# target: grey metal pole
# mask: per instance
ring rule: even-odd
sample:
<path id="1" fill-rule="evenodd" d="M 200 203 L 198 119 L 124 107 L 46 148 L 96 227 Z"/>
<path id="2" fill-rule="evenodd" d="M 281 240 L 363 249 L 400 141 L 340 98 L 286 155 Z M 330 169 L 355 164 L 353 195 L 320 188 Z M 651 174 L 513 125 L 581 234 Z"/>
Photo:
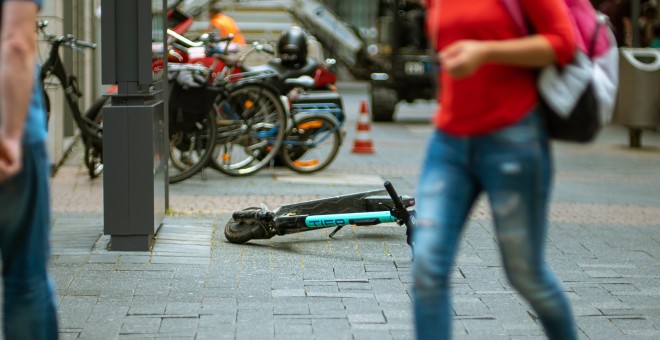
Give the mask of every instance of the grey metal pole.
<path id="1" fill-rule="evenodd" d="M 631 10 L 632 32 L 632 47 L 641 47 L 640 26 L 639 22 L 641 9 L 641 0 L 631 0 Z"/>
<path id="2" fill-rule="evenodd" d="M 111 105 L 104 107 L 104 233 L 111 236 L 110 249 L 124 251 L 147 251 L 151 249 L 153 237 L 162 223 L 166 211 L 167 181 L 166 169 L 168 157 L 165 151 L 167 126 L 165 120 L 162 81 L 155 78 L 152 69 L 152 46 L 154 38 L 164 40 L 165 36 L 159 29 L 154 29 L 154 22 L 166 25 L 164 9 L 165 0 L 102 0 L 102 80 L 104 84 L 118 84 L 118 93 L 111 97 Z"/>

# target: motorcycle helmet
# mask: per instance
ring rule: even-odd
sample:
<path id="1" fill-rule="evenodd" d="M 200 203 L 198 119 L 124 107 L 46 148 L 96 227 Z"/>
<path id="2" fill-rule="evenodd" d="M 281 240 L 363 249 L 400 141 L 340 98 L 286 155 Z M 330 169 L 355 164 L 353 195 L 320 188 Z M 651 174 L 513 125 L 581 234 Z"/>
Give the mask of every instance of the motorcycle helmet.
<path id="1" fill-rule="evenodd" d="M 277 49 L 283 65 L 294 66 L 305 63 L 307 56 L 307 37 L 304 31 L 300 27 L 294 26 L 282 33 L 278 41 Z"/>

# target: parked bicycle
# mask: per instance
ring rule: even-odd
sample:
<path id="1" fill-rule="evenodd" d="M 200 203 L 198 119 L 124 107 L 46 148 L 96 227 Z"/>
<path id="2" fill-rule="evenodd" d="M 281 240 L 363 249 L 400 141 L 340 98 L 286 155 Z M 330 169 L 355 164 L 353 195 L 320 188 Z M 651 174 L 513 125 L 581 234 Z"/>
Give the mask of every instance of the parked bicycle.
<path id="1" fill-rule="evenodd" d="M 297 87 L 287 95 L 291 104 L 289 115 L 291 122 L 279 153 L 279 160 L 291 170 L 301 173 L 312 173 L 322 170 L 333 162 L 343 142 L 344 136 L 343 126 L 345 118 L 341 96 L 334 92 L 307 92 L 311 80 L 304 77 L 289 80 L 286 82 Z"/>
<path id="2" fill-rule="evenodd" d="M 317 71 L 319 67 L 315 62 L 308 62 L 305 67 L 292 69 L 279 64 L 277 60 L 264 66 L 243 68 L 240 62 L 253 52 L 269 53 L 264 45 L 256 44 L 246 53 L 239 55 L 227 55 L 226 50 L 231 37 L 218 39 L 208 34 L 201 35 L 199 43 L 174 33 L 169 34 L 177 41 L 172 43 L 173 51 L 185 60 L 190 48 L 211 47 L 224 42 L 225 52 L 213 55 L 213 62 L 194 65 L 171 63 L 172 75 L 170 102 L 170 125 L 192 120 L 195 124 L 188 122 L 186 132 L 172 137 L 170 179 L 172 183 L 185 179 L 204 169 L 208 159 L 209 151 L 213 151 L 210 159 L 214 168 L 229 176 L 243 176 L 253 174 L 273 161 L 278 154 L 281 161 L 295 171 L 306 173 L 320 170 L 329 165 L 335 157 L 342 142 L 343 133 L 341 129 L 344 119 L 341 98 L 335 92 L 327 103 L 328 96 L 315 97 L 320 102 L 311 104 L 308 96 L 291 96 L 293 105 L 284 97 L 283 89 L 312 89 L 330 79 Z M 214 148 L 207 144 L 214 139 L 206 135 L 212 132 L 213 127 L 207 126 L 205 122 L 210 121 L 209 104 L 216 116 L 217 134 Z M 284 144 L 287 152 L 278 152 Z M 298 97 L 307 99 L 296 104 Z M 222 68 L 218 72 L 218 64 L 223 64 Z M 315 78 L 306 75 L 313 74 Z"/>
<path id="3" fill-rule="evenodd" d="M 220 137 L 213 156 L 211 160 L 213 167 L 225 174 L 232 176 L 241 176 L 253 174 L 274 160 L 273 156 L 277 155 L 279 160 L 292 170 L 303 173 L 309 173 L 321 170 L 330 164 L 335 158 L 343 140 L 342 128 L 343 118 L 343 110 L 336 117 L 328 107 L 331 103 L 302 104 L 293 104 L 286 112 L 285 120 L 280 122 L 276 125 L 261 125 L 262 132 L 256 140 L 254 134 L 245 133 L 234 125 L 242 122 L 226 118 L 231 116 L 226 110 L 228 105 L 221 105 L 217 108 Z M 248 99 L 247 86 L 233 93 L 234 101 L 238 103 L 255 100 L 256 98 Z M 308 86 L 313 79 L 305 76 L 300 78 L 290 79 L 286 81 L 301 86 Z M 265 108 L 271 103 L 277 99 L 273 97 L 262 99 L 267 101 L 261 106 Z M 273 96 L 273 91 L 262 94 L 264 97 Z M 258 93 L 252 89 L 254 95 Z M 282 138 L 279 133 L 284 133 Z M 341 117 L 341 123 L 337 117 Z"/>
<path id="4" fill-rule="evenodd" d="M 243 150 L 260 153 L 260 158 L 254 157 L 237 165 L 226 165 L 226 172 L 252 171 L 262 167 L 274 157 L 283 138 L 286 119 L 284 106 L 277 91 L 261 79 L 274 76 L 267 72 L 241 73 L 240 80 L 234 81 L 228 76 L 218 77 L 209 85 L 209 78 L 216 67 L 215 63 L 209 66 L 186 64 L 170 64 L 169 70 L 171 74 L 169 103 L 170 133 L 170 182 L 174 183 L 190 177 L 204 168 L 216 144 L 240 145 Z M 261 148 L 268 145 L 269 141 L 273 141 L 273 147 L 262 153 Z M 228 41 L 232 37 L 210 40 L 214 42 Z M 185 52 L 185 46 L 178 47 Z"/>
<path id="5" fill-rule="evenodd" d="M 48 54 L 41 67 L 40 79 L 44 93 L 47 111 L 47 120 L 49 120 L 51 111 L 50 100 L 45 89 L 53 84 L 50 78 L 55 77 L 64 91 L 66 101 L 81 135 L 81 140 L 84 146 L 84 160 L 90 178 L 96 178 L 103 172 L 103 131 L 101 109 L 108 100 L 104 97 L 99 98 L 83 113 L 78 102 L 79 98 L 83 95 L 78 86 L 77 76 L 67 72 L 59 53 L 61 46 L 70 48 L 74 51 L 81 53 L 86 49 L 96 49 L 96 44 L 80 40 L 69 34 L 62 36 L 53 35 L 46 32 L 48 21 L 41 20 L 36 24 L 42 38 L 51 46 Z"/>
<path id="6" fill-rule="evenodd" d="M 228 82 L 221 86 L 227 89 L 226 96 L 218 97 L 214 104 L 218 127 L 218 137 L 215 155 L 212 159 L 215 168 L 225 174 L 232 176 L 242 176 L 252 174 L 269 164 L 277 154 L 285 135 L 285 128 L 287 123 L 286 110 L 278 92 L 267 83 L 258 79 L 252 78 L 235 83 Z"/>
<path id="7" fill-rule="evenodd" d="M 241 62 L 255 52 L 272 54 L 263 44 L 255 43 L 252 48 L 242 55 L 218 55 L 230 71 L 239 66 L 246 71 L 241 73 L 225 72 L 226 76 L 219 81 L 231 81 L 259 75 L 260 80 L 277 91 L 282 96 L 286 96 L 287 111 L 284 140 L 281 147 L 275 147 L 278 151 L 278 157 L 273 159 L 295 171 L 302 173 L 316 172 L 328 166 L 335 158 L 343 140 L 343 132 L 341 128 L 345 119 L 341 97 L 335 92 L 326 90 L 333 87 L 336 79 L 330 71 L 328 65 L 320 65 L 309 57 L 305 63 L 294 66 L 287 64 L 276 58 L 266 64 L 250 67 L 242 66 Z M 276 142 L 270 137 L 267 144 L 258 149 L 245 147 L 240 143 L 219 139 L 214 155 L 211 159 L 213 167 L 221 172 L 231 176 L 251 175 L 268 164 L 262 154 L 272 152 Z"/>
<path id="8" fill-rule="evenodd" d="M 212 109 L 211 104 L 217 94 L 217 89 L 205 86 L 201 87 L 187 87 L 182 84 L 182 80 L 170 80 L 169 85 L 169 147 L 168 179 L 170 183 L 176 183 L 188 178 L 200 171 L 205 167 L 215 146 L 217 135 L 217 126 L 215 122 L 215 113 Z M 168 68 L 168 72 L 175 74 L 181 72 L 185 74 L 195 72 L 209 72 L 206 67 L 188 64 L 171 64 Z"/>

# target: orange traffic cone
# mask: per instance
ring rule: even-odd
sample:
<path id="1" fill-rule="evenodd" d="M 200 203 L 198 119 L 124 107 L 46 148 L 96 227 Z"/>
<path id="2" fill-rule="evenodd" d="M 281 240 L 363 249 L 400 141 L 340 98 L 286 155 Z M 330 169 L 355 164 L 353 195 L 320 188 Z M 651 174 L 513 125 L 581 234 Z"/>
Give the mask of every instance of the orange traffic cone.
<path id="1" fill-rule="evenodd" d="M 375 150 L 372 142 L 371 135 L 371 128 L 370 115 L 367 108 L 367 104 L 364 99 L 361 104 L 360 114 L 357 125 L 357 132 L 356 136 L 352 150 L 353 153 L 374 153 Z"/>

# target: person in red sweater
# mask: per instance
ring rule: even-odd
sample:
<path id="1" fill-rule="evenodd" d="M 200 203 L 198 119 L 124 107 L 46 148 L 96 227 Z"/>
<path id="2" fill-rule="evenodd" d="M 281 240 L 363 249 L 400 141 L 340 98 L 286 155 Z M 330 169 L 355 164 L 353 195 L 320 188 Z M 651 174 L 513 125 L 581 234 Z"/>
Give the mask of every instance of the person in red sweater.
<path id="1" fill-rule="evenodd" d="M 471 209 L 482 192 L 487 194 L 503 264 L 509 282 L 529 302 L 550 339 L 576 339 L 575 325 L 569 303 L 562 287 L 544 260 L 544 245 L 553 167 L 548 138 L 537 108 L 536 69 L 552 64 L 562 65 L 571 61 L 575 52 L 575 35 L 563 0 L 520 0 L 528 19 L 536 33 L 528 36 L 520 36 L 512 19 L 500 0 L 455 1 L 451 0 L 427 0 L 427 32 L 441 62 L 439 108 L 434 117 L 435 131 L 430 139 L 417 190 L 417 227 L 414 233 L 413 306 L 417 339 L 448 339 L 452 335 L 449 284 L 456 252 Z"/>

